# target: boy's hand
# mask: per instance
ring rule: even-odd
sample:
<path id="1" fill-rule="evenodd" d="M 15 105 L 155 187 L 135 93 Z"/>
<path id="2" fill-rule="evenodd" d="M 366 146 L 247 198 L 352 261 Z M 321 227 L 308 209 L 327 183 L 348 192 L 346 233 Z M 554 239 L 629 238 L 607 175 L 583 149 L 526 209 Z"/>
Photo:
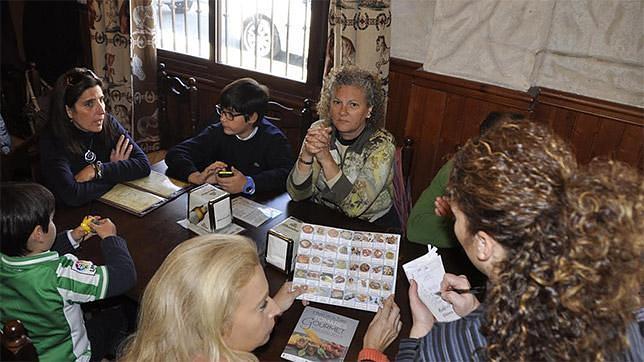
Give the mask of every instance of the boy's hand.
<path id="1" fill-rule="evenodd" d="M 206 183 L 210 183 L 212 184 L 216 183 L 216 178 L 215 180 L 216 172 L 219 170 L 227 167 L 227 163 L 220 161 L 215 161 L 206 167 L 200 172 L 197 171 L 192 173 L 188 176 L 188 182 L 199 185 Z"/>
<path id="2" fill-rule="evenodd" d="M 297 297 L 307 291 L 307 286 L 301 286 L 293 287 L 291 282 L 285 282 L 275 295 L 273 299 L 280 309 L 282 313 L 289 309 L 292 304 Z M 309 304 L 307 303 L 303 303 L 304 305 Z"/>
<path id="3" fill-rule="evenodd" d="M 237 194 L 242 192 L 245 185 L 247 181 L 246 176 L 240 171 L 233 167 L 231 168 L 233 175 L 229 177 L 219 177 L 215 172 L 215 176 L 216 184 L 221 188 L 231 194 Z"/>
<path id="4" fill-rule="evenodd" d="M 96 219 L 101 217 L 93 216 L 86 216 L 83 220 L 79 226 L 71 231 L 72 237 L 75 241 L 79 243 L 85 240 L 89 236 L 95 235 L 93 227 L 92 221 Z"/>
<path id="5" fill-rule="evenodd" d="M 454 217 L 449 203 L 449 199 L 445 196 L 440 196 L 435 199 L 435 213 L 437 216 L 446 217 Z"/>
<path id="6" fill-rule="evenodd" d="M 102 239 L 104 239 L 110 236 L 115 236 L 117 233 L 116 227 L 109 218 L 95 218 L 92 222 L 92 227 L 98 236 Z"/>

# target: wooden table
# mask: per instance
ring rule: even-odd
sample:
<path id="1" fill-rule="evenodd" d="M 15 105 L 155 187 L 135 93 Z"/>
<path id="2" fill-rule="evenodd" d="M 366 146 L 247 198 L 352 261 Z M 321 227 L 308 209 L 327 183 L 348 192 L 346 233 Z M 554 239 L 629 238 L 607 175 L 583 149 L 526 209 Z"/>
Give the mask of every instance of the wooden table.
<path id="1" fill-rule="evenodd" d="M 178 225 L 175 221 L 186 218 L 187 194 L 184 194 L 141 218 L 96 201 L 80 208 L 61 208 L 56 211 L 55 222 L 60 230 L 76 227 L 85 215 L 98 215 L 109 218 L 115 223 L 119 235 L 126 239 L 137 270 L 138 280 L 136 286 L 127 295 L 139 301 L 147 284 L 170 251 L 181 242 L 195 236 L 192 232 Z M 280 194 L 270 194 L 253 195 L 253 200 L 282 211 L 282 214 L 255 228 L 237 220 L 235 222 L 247 229 L 241 234 L 252 238 L 257 244 L 262 256 L 265 255 L 266 234 L 269 229 L 291 215 L 306 222 L 355 230 L 374 231 L 383 232 L 387 230 L 364 221 L 348 218 L 342 214 L 308 201 L 293 202 L 286 193 Z M 269 342 L 255 351 L 259 359 L 270 361 L 280 360 L 280 357 L 303 309 L 302 303 L 297 302 L 279 318 Z M 411 325 L 411 316 L 409 310 L 407 292 L 409 285 L 402 269 L 402 264 L 425 253 L 427 247 L 402 240 L 401 245 L 396 294 L 395 301 L 400 306 L 403 325 L 401 336 L 408 336 Z M 362 346 L 362 339 L 372 318 L 374 313 L 323 304 L 312 303 L 317 307 L 361 321 L 345 359 L 354 361 Z M 457 274 L 465 274 L 478 280 L 480 276 L 461 251 L 454 249 L 441 249 L 440 253 L 442 257 L 447 271 Z M 79 257 L 91 260 L 97 263 L 103 263 L 99 244 L 94 237 L 84 243 L 77 253 Z M 286 275 L 269 265 L 265 269 L 270 286 L 271 294 L 275 293 L 286 280 Z M 390 358 L 394 357 L 399 347 L 396 340 L 386 352 Z M 165 165 L 156 164 L 152 169 L 163 170 Z"/>

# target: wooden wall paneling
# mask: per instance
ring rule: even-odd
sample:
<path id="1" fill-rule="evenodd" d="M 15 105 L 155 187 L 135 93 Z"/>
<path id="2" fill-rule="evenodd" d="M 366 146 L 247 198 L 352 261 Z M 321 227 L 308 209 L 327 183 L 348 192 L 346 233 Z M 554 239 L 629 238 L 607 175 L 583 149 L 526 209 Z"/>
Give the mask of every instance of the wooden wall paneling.
<path id="1" fill-rule="evenodd" d="M 412 78 L 410 75 L 396 72 L 390 72 L 389 87 L 389 94 L 387 108 L 387 114 L 385 124 L 385 128 L 393 134 L 399 146 L 403 143 L 405 136 L 405 131 L 406 121 L 408 117 L 408 103 L 411 90 Z"/>
<path id="2" fill-rule="evenodd" d="M 558 134 L 572 143 L 580 162 L 585 163 L 598 156 L 608 156 L 627 163 L 642 170 L 644 169 L 644 109 L 549 89 L 540 89 L 535 101 L 534 107 L 537 118 L 542 117 L 546 118 Z M 594 118 L 598 121 L 588 121 Z M 586 137 L 594 134 L 593 138 Z"/>
<path id="3" fill-rule="evenodd" d="M 587 114 L 575 114 L 575 123 L 571 137 L 569 140 L 575 152 L 578 162 L 585 164 L 591 160 L 592 156 L 592 152 L 595 142 L 597 142 L 597 135 L 600 123 L 598 117 Z"/>
<path id="4" fill-rule="evenodd" d="M 640 172 L 644 171 L 644 127 L 630 124 L 626 124 L 622 139 L 615 154 L 617 159 L 638 168 Z"/>
<path id="5" fill-rule="evenodd" d="M 436 150 L 433 161 L 432 178 L 442 165 L 456 149 L 460 142 L 461 138 L 463 114 L 467 99 L 463 96 L 452 94 L 448 94 L 442 124 L 440 136 L 440 140 L 436 146 Z"/>
<path id="6" fill-rule="evenodd" d="M 624 135 L 625 124 L 604 118 L 599 118 L 599 125 L 597 134 L 599 139 L 595 142 L 590 157 L 592 158 L 606 155 L 614 158 Z"/>
<path id="7" fill-rule="evenodd" d="M 560 135 L 563 139 L 570 139 L 574 126 L 574 116 L 568 111 L 551 106 L 542 106 L 535 109 L 532 119 L 549 124 L 556 134 Z"/>
<path id="8" fill-rule="evenodd" d="M 414 139 L 414 153 L 412 163 L 411 182 L 412 192 L 412 199 L 416 200 L 427 186 L 435 173 L 436 165 L 435 159 L 437 146 L 440 142 L 440 137 L 447 98 L 445 93 L 430 89 L 414 86 L 412 86 L 410 92 L 408 117 L 404 132 L 405 136 Z"/>

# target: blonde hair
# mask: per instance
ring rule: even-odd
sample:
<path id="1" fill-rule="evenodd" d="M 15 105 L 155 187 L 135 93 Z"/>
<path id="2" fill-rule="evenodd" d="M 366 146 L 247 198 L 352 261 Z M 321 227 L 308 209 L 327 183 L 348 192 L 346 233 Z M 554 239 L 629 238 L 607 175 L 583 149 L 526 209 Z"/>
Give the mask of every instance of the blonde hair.
<path id="1" fill-rule="evenodd" d="M 139 314 L 138 331 L 127 339 L 120 361 L 160 361 L 164 360 L 187 361 L 193 360 L 197 357 L 213 361 L 257 361 L 256 357 L 247 351 L 237 351 L 227 347 L 223 336 L 230 326 L 232 316 L 239 301 L 238 291 L 247 284 L 260 262 L 254 242 L 246 237 L 225 235 L 206 235 L 190 239 L 182 243 L 171 252 L 157 271 L 146 288 L 143 297 Z"/>

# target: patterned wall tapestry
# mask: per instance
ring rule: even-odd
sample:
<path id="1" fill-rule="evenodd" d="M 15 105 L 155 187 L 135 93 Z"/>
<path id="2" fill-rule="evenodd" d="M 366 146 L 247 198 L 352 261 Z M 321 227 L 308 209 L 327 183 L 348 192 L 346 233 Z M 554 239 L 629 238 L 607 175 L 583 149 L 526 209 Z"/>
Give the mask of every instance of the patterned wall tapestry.
<path id="1" fill-rule="evenodd" d="M 132 16 L 132 65 L 134 120 L 135 127 L 134 132 L 136 141 L 146 152 L 159 150 L 160 145 L 160 139 L 158 126 L 157 87 L 157 64 L 155 38 L 155 25 L 151 0 L 132 0 L 131 12 Z"/>
<path id="2" fill-rule="evenodd" d="M 132 102 L 130 57 L 129 0 L 101 0 L 88 1 L 89 22 L 92 51 L 92 58 L 95 72 L 103 79 L 107 111 L 113 114 L 130 133 L 133 127 L 131 121 Z"/>
<path id="3" fill-rule="evenodd" d="M 87 4 L 90 17 L 89 21 L 94 71 L 103 79 L 107 111 L 113 114 L 130 133 L 145 152 L 159 149 L 159 140 L 156 114 L 156 51 L 154 41 L 154 22 L 150 0 L 132 0 L 131 9 L 129 0 L 90 0 Z M 132 19 L 132 30 L 130 33 L 130 15 Z"/>
<path id="4" fill-rule="evenodd" d="M 391 30 L 391 0 L 331 0 L 329 10 L 329 31 L 327 45 L 327 51 L 325 63 L 325 76 L 333 66 L 352 64 L 377 73 L 380 77 L 385 95 L 388 95 L 388 84 Z"/>

